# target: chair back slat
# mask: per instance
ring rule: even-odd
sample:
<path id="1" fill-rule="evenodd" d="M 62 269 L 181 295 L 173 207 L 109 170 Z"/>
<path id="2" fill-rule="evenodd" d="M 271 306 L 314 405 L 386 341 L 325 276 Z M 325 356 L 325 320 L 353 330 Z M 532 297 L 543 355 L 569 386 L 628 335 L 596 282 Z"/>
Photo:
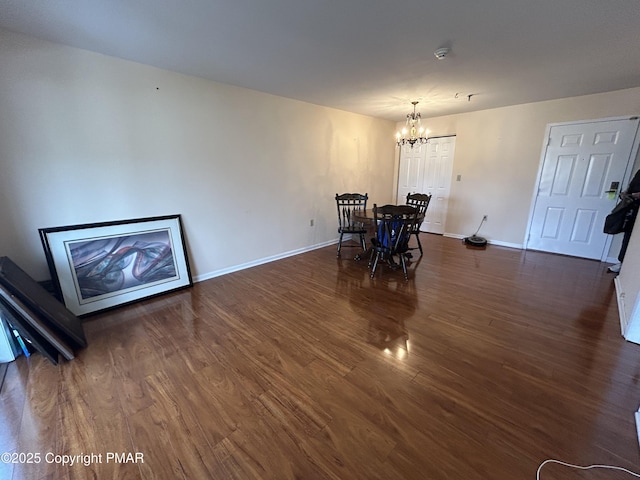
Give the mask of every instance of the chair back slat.
<path id="1" fill-rule="evenodd" d="M 428 207 L 431 199 L 432 195 L 417 193 L 412 194 L 408 194 L 406 200 L 406 204 L 417 208 L 418 212 L 418 216 L 424 219 Z M 413 233 L 418 233 L 422 222 L 415 224 L 412 230 Z"/>
<path id="2" fill-rule="evenodd" d="M 336 194 L 336 200 L 338 211 L 339 229 L 346 231 L 352 229 L 362 229 L 362 225 L 354 220 L 353 210 L 365 210 L 369 194 L 347 193 L 345 194 Z"/>

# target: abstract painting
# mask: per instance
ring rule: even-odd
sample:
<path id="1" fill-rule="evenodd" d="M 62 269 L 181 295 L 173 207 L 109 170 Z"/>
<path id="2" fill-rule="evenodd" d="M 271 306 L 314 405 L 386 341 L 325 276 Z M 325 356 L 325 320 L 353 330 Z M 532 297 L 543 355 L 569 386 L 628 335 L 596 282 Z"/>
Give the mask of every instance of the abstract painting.
<path id="1" fill-rule="evenodd" d="M 80 316 L 192 285 L 192 281 L 185 249 L 180 215 L 121 221 L 40 229 L 41 238 L 54 283 L 69 310 Z"/>

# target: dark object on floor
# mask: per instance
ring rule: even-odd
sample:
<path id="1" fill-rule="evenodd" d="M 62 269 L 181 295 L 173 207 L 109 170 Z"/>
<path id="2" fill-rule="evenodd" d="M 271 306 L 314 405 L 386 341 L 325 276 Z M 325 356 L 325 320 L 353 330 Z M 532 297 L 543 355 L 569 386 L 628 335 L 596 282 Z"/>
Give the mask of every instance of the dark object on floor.
<path id="1" fill-rule="evenodd" d="M 463 242 L 467 245 L 475 247 L 486 247 L 487 243 L 488 243 L 486 239 L 477 235 L 483 224 L 486 220 L 488 216 L 484 215 L 476 232 L 472 235 L 463 239 Z"/>
<path id="2" fill-rule="evenodd" d="M 464 243 L 471 246 L 478 247 L 486 247 L 487 243 L 488 243 L 486 239 L 482 237 L 476 235 L 472 235 L 472 236 L 464 238 Z"/>
<path id="3" fill-rule="evenodd" d="M 39 315 L 17 297 L 6 290 L 4 286 L 0 284 L 0 308 L 8 317 L 9 324 L 20 331 L 19 326 L 37 335 L 36 339 L 49 343 L 68 360 L 74 359 L 73 348 L 76 344 L 63 333 L 58 333 L 55 327 L 50 327 L 47 322 L 40 319 Z M 30 339 L 35 335 L 27 335 L 20 333 L 24 337 Z"/>
<path id="4" fill-rule="evenodd" d="M 61 303 L 52 296 L 34 280 L 7 257 L 0 257 L 0 283 L 15 295 L 44 319 L 52 326 L 58 329 L 68 337 L 78 347 L 86 347 L 86 341 L 81 321 Z"/>
<path id="5" fill-rule="evenodd" d="M 69 360 L 74 358 L 73 349 L 84 348 L 87 344 L 81 321 L 61 303 L 52 296 L 41 286 L 7 257 L 0 257 L 0 307 L 6 314 L 8 322 L 25 339 L 37 350 L 56 365 L 59 353 Z"/>
<path id="6" fill-rule="evenodd" d="M 20 345 L 24 350 L 25 356 L 29 356 L 30 351 L 30 347 L 41 354 L 55 365 L 58 365 L 59 351 L 49 341 L 27 322 L 21 317 L 8 309 L 4 303 L 0 303 L 0 307 L 3 311 L 4 318 L 12 329 L 16 330 L 24 343 Z"/>

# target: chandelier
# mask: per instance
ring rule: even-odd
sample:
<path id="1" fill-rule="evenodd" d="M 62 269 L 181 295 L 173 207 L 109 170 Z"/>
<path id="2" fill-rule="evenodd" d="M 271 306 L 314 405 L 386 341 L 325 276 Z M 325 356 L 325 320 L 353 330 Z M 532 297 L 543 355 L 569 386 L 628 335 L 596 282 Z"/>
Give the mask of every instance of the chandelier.
<path id="1" fill-rule="evenodd" d="M 419 112 L 416 112 L 416 105 L 420 102 L 416 101 L 412 102 L 413 108 L 413 112 L 408 114 L 407 115 L 406 125 L 401 132 L 396 133 L 397 146 L 401 146 L 409 143 L 412 149 L 414 144 L 419 142 L 423 144 L 427 143 L 426 131 L 421 125 L 421 116 Z M 409 135 L 407 139 L 407 134 Z"/>

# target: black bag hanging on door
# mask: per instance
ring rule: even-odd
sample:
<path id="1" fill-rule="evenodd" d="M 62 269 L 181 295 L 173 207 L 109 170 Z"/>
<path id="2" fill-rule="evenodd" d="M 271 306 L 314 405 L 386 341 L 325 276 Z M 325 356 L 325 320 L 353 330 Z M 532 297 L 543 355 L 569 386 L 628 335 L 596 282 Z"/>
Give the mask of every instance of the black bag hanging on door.
<path id="1" fill-rule="evenodd" d="M 624 232 L 629 221 L 632 219 L 635 203 L 631 196 L 623 196 L 619 202 L 605 219 L 603 231 L 606 234 L 616 234 Z"/>

